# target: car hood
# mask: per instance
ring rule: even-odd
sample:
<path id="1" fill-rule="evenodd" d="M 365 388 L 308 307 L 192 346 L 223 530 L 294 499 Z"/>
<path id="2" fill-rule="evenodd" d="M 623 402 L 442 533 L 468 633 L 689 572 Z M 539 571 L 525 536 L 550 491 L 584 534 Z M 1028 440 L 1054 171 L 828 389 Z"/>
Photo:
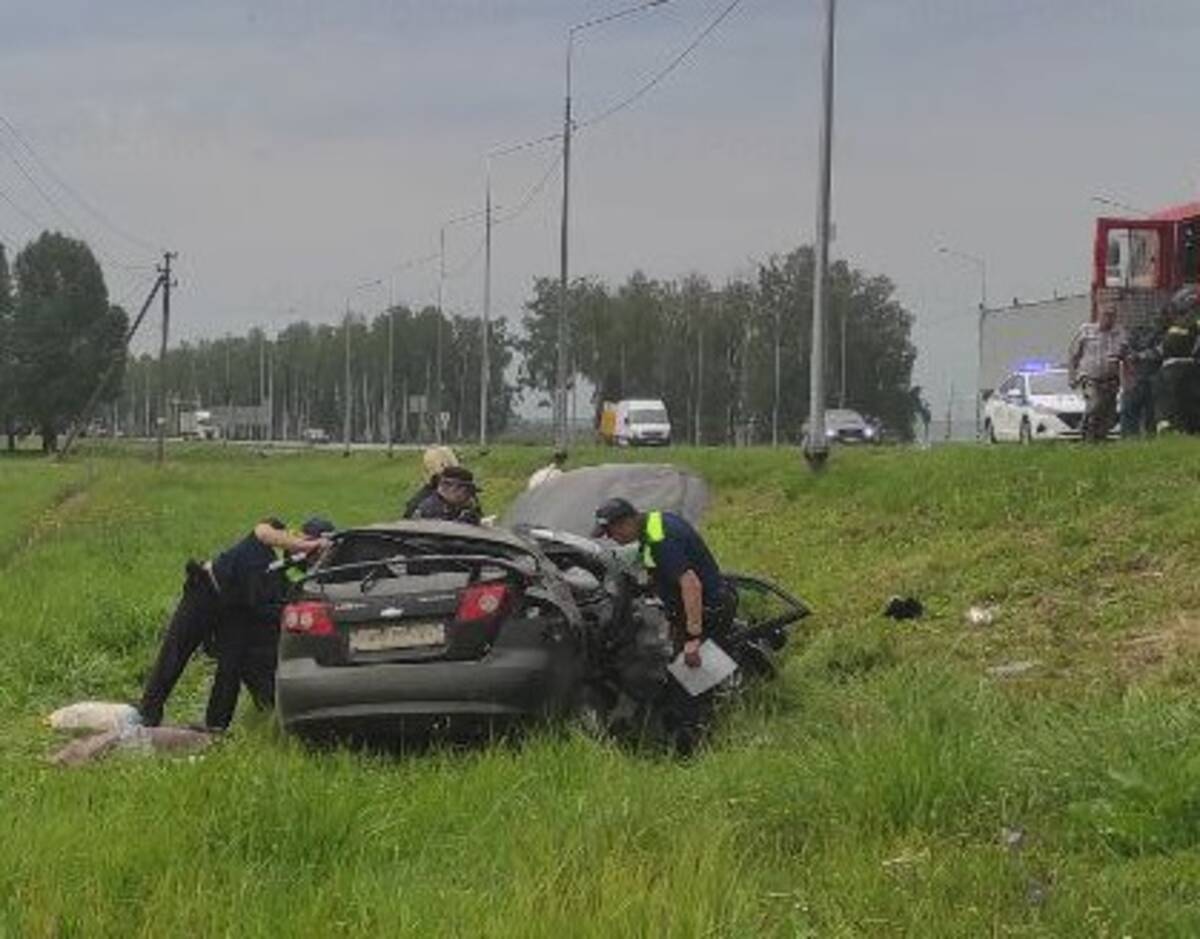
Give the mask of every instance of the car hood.
<path id="1" fill-rule="evenodd" d="M 657 509 L 677 513 L 693 523 L 698 523 L 708 502 L 707 489 L 702 479 L 692 473 L 664 464 L 608 464 L 569 471 L 522 494 L 504 515 L 502 523 L 506 528 L 537 527 L 588 537 L 593 529 L 595 509 L 607 499 L 619 496 L 628 500 L 639 510 Z"/>
<path id="2" fill-rule="evenodd" d="M 1056 394 L 1052 395 L 1031 395 L 1029 399 L 1033 405 L 1059 413 L 1082 413 L 1085 409 L 1085 403 L 1083 397 L 1077 394 Z"/>

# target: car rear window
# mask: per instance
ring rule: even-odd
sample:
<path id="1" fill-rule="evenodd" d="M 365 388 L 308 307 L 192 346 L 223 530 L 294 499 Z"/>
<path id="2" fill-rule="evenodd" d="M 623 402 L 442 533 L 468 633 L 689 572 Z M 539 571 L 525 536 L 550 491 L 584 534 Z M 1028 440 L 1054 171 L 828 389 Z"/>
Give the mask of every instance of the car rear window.
<path id="1" fill-rule="evenodd" d="M 521 556 L 500 546 L 469 540 L 420 536 L 401 538 L 373 535 L 352 535 L 339 540 L 322 559 L 317 571 L 329 571 L 319 580 L 326 585 L 367 583 L 382 591 L 410 593 L 459 589 L 474 581 L 500 579 L 508 573 L 502 566 L 446 560 L 445 555 L 493 555 L 509 560 L 516 560 Z M 435 555 L 444 559 L 430 562 L 404 560 Z M 526 556 L 532 571 L 534 558 Z"/>

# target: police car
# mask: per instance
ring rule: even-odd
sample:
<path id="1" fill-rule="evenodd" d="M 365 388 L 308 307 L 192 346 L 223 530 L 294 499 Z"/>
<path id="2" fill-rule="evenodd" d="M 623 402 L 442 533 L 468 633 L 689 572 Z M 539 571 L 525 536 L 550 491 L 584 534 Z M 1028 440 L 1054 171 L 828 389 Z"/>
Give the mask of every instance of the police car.
<path id="1" fill-rule="evenodd" d="M 1028 363 L 1008 376 L 987 399 L 984 410 L 984 436 L 989 442 L 1010 441 L 1028 443 L 1038 440 L 1079 439 L 1085 403 L 1081 394 L 1069 385 L 1067 368 Z"/>

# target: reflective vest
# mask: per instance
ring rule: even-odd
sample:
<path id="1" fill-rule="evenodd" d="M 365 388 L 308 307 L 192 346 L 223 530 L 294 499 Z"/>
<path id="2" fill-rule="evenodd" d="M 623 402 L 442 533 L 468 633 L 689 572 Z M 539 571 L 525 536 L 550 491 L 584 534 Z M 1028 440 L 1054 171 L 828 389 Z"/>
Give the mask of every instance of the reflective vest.
<path id="1" fill-rule="evenodd" d="M 645 527 L 642 538 L 642 559 L 644 567 L 649 570 L 656 568 L 652 550 L 653 546 L 659 544 L 665 540 L 665 531 L 662 511 L 654 511 L 647 514 Z"/>

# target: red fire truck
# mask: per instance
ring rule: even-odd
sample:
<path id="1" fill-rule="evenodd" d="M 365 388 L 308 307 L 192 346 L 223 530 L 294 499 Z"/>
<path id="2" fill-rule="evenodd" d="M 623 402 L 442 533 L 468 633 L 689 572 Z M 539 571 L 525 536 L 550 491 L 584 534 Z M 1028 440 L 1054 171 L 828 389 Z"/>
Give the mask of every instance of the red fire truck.
<path id="1" fill-rule="evenodd" d="M 1117 300 L 1118 320 L 1128 327 L 1153 321 L 1173 293 L 1185 284 L 1200 283 L 1200 201 L 1167 208 L 1149 216 L 1135 219 L 1108 217 L 1098 218 L 1094 246 L 1093 297 L 1098 299 L 1107 295 Z"/>

